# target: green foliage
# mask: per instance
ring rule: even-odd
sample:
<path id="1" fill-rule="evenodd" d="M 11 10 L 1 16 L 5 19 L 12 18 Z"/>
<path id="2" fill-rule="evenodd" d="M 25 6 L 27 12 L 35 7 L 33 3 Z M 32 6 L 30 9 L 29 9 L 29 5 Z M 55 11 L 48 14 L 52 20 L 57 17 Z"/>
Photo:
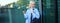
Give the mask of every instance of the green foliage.
<path id="1" fill-rule="evenodd" d="M 28 0 L 19 0 L 17 3 L 17 4 L 22 5 L 27 5 L 28 4 Z"/>

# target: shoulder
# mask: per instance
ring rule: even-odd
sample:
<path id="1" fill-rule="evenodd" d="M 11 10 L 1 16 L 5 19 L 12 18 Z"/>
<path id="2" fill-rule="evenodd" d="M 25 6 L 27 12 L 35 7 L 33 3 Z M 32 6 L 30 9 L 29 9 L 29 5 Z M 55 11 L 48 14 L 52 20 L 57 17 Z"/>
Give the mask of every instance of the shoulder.
<path id="1" fill-rule="evenodd" d="M 29 10 L 30 9 L 27 9 L 27 13 Z"/>

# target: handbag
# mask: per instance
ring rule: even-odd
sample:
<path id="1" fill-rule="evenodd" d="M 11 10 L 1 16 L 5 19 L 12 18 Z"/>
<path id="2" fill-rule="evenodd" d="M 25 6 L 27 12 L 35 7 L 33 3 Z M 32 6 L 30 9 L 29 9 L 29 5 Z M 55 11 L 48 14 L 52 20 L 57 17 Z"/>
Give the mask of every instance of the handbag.
<path id="1" fill-rule="evenodd" d="M 36 18 L 35 17 L 32 21 L 32 23 L 38 23 L 38 19 Z"/>

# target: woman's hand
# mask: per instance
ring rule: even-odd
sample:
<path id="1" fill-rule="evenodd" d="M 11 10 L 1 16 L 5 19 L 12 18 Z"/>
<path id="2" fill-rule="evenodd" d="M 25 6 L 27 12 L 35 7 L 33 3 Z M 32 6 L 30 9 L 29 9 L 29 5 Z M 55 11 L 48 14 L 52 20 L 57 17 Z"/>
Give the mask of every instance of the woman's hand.
<path id="1" fill-rule="evenodd" d="M 23 11 L 23 14 L 26 14 L 26 11 Z"/>

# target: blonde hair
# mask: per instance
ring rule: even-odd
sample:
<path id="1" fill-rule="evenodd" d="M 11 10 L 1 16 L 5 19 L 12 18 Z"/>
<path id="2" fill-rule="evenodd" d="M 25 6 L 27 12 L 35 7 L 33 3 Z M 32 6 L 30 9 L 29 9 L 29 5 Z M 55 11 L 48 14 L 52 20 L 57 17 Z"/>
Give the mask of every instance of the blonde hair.
<path id="1" fill-rule="evenodd" d="M 29 6 L 30 8 L 30 4 L 34 3 L 35 5 L 35 2 L 34 1 L 30 1 Z"/>
<path id="2" fill-rule="evenodd" d="M 34 1 L 30 1 L 30 5 L 32 3 L 36 3 Z"/>

